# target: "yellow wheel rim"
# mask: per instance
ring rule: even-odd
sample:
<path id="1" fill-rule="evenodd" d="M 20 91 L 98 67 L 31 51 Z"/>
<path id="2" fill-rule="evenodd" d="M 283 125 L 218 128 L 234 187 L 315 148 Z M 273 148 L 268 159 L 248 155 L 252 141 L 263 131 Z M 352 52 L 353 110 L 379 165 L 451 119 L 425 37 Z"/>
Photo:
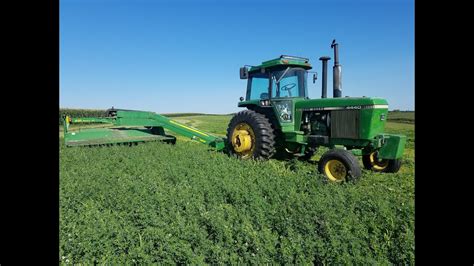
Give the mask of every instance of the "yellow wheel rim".
<path id="1" fill-rule="evenodd" d="M 341 161 L 332 159 L 334 160 L 329 160 L 325 165 L 324 170 L 327 177 L 332 181 L 340 182 L 341 181 L 345 180 L 345 179 L 347 175 L 347 170 L 345 166 Z"/>
<path id="2" fill-rule="evenodd" d="M 378 161 L 377 154 L 379 152 L 373 152 L 369 155 L 369 159 L 373 169 L 378 170 L 383 170 L 388 167 L 389 161 L 387 160 L 383 160 L 385 159 L 379 160 Z"/>
<path id="3" fill-rule="evenodd" d="M 231 139 L 233 148 L 237 155 L 243 158 L 247 158 L 252 155 L 255 148 L 255 135 L 253 130 L 249 124 L 245 123 L 240 123 L 233 130 Z"/>

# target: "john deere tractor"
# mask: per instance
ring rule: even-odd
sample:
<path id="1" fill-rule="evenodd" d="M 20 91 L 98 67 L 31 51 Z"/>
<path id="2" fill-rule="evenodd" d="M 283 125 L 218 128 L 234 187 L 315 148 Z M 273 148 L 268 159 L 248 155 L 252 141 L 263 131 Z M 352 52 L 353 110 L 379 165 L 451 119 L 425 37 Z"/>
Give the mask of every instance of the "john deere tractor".
<path id="1" fill-rule="evenodd" d="M 356 155 L 362 156 L 363 166 L 367 169 L 383 172 L 398 172 L 401 166 L 401 160 L 406 140 L 406 136 L 383 133 L 388 113 L 388 104 L 385 99 L 373 97 L 342 97 L 341 74 L 341 66 L 338 59 L 338 45 L 334 40 L 331 45 L 334 50 L 333 83 L 333 98 L 327 98 L 327 62 L 332 59 L 326 56 L 319 58 L 322 62 L 322 94 L 320 99 L 308 99 L 307 77 L 312 67 L 307 58 L 283 55 L 275 59 L 263 62 L 256 66 L 245 66 L 240 69 L 240 79 L 248 79 L 245 99 L 241 97 L 238 106 L 247 109 L 238 113 L 231 119 L 227 131 L 227 144 L 231 154 L 241 158 L 267 159 L 272 158 L 298 158 L 302 160 L 309 160 L 320 146 L 324 146 L 330 149 L 321 156 L 318 165 L 318 171 L 334 182 L 358 178 L 361 174 L 361 168 Z M 314 72 L 312 79 L 314 84 L 318 76 Z"/>

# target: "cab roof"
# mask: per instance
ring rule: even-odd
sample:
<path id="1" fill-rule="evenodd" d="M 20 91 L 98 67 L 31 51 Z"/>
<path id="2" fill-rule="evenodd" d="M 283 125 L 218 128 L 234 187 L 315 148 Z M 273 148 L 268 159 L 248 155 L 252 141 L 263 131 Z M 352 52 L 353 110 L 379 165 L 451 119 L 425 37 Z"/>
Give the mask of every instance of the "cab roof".
<path id="1" fill-rule="evenodd" d="M 257 66 L 252 66 L 249 71 L 250 72 L 254 72 L 263 69 L 268 68 L 272 68 L 278 66 L 283 66 L 300 67 L 305 69 L 308 70 L 312 68 L 308 58 L 299 57 L 297 56 L 281 55 L 280 57 L 270 60 L 262 62 L 262 64 Z"/>

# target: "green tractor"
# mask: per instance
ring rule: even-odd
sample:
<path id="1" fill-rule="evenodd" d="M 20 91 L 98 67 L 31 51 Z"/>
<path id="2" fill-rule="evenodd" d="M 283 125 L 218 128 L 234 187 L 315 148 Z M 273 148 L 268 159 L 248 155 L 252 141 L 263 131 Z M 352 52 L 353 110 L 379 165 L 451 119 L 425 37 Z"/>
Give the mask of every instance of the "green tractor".
<path id="1" fill-rule="evenodd" d="M 336 182 L 358 178 L 361 174 L 361 168 L 356 155 L 362 155 L 363 166 L 369 170 L 394 173 L 399 171 L 406 140 L 406 136 L 383 133 L 388 113 L 388 104 L 385 99 L 373 97 L 341 97 L 341 66 L 338 59 L 338 45 L 334 40 L 331 45 L 334 50 L 333 83 L 333 98 L 327 98 L 327 62 L 331 57 L 321 57 L 322 65 L 322 99 L 308 99 L 307 76 L 312 67 L 307 58 L 283 55 L 278 58 L 264 62 L 257 66 L 245 66 L 240 69 L 240 78 L 248 80 L 245 100 L 242 96 L 237 106 L 248 109 L 238 113 L 231 119 L 227 131 L 227 145 L 231 154 L 243 159 L 296 158 L 303 160 L 309 160 L 320 146 L 329 147 L 328 151 L 323 154 L 318 163 L 318 170 L 329 179 Z M 313 84 L 318 77 L 313 74 Z"/>
<path id="2" fill-rule="evenodd" d="M 327 62 L 330 57 L 321 57 L 322 65 L 322 99 L 308 99 L 307 76 L 312 67 L 307 58 L 283 55 L 278 58 L 264 62 L 257 66 L 245 66 L 240 69 L 240 79 L 248 79 L 246 98 L 241 97 L 238 106 L 248 108 L 236 114 L 230 121 L 227 132 L 227 139 L 215 136 L 153 112 L 109 108 L 105 116 L 76 118 L 63 116 L 64 138 L 66 147 L 83 146 L 97 146 L 121 144 L 134 144 L 151 141 L 176 142 L 176 137 L 166 134 L 165 129 L 198 142 L 208 145 L 218 151 L 228 150 L 231 154 L 243 159 L 296 158 L 309 161 L 320 146 L 330 147 L 329 151 L 323 154 L 318 163 L 318 170 L 331 180 L 336 182 L 358 178 L 361 174 L 361 168 L 355 155 L 362 155 L 362 162 L 366 169 L 383 172 L 395 172 L 399 171 L 406 140 L 406 136 L 383 133 L 388 112 L 388 104 L 385 99 L 368 97 L 341 97 L 341 69 L 338 58 L 338 45 L 334 40 L 331 46 L 334 50 L 333 85 L 333 98 L 327 98 Z M 109 128 L 70 129 L 69 125 L 78 123 L 100 123 L 111 124 Z M 318 78 L 313 73 L 313 84 Z"/>

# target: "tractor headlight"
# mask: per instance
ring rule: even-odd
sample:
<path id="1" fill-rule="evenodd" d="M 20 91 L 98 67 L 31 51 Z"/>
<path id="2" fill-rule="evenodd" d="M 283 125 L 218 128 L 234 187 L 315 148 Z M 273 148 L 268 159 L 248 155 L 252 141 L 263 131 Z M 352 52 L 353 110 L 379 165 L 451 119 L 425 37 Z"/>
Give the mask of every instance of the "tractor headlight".
<path id="1" fill-rule="evenodd" d="M 291 101 L 283 101 L 281 102 L 277 102 L 275 105 L 281 121 L 286 122 L 291 122 L 292 120 L 292 106 Z"/>

